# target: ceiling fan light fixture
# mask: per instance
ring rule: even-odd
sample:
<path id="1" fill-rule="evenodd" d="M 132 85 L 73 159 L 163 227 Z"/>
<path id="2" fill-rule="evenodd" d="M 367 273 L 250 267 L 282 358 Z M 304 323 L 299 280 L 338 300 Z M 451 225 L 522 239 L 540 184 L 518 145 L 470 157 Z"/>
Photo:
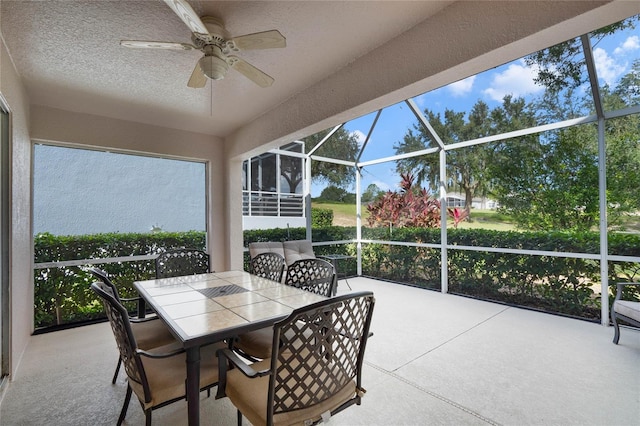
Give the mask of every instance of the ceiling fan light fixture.
<path id="1" fill-rule="evenodd" d="M 213 55 L 202 57 L 199 61 L 199 65 L 204 74 L 211 79 L 216 80 L 220 80 L 224 78 L 229 68 L 229 66 L 225 60 Z"/>

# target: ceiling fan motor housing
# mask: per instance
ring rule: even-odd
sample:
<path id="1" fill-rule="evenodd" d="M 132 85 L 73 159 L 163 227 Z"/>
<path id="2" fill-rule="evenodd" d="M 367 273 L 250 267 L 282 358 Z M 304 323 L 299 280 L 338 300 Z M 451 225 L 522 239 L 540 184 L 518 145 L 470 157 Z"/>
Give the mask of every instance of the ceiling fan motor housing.
<path id="1" fill-rule="evenodd" d="M 229 68 L 227 61 L 222 57 L 223 55 L 219 47 L 215 46 L 207 46 L 209 49 L 205 49 L 205 55 L 199 61 L 199 65 L 204 74 L 211 79 L 216 80 L 220 80 L 224 78 Z"/>

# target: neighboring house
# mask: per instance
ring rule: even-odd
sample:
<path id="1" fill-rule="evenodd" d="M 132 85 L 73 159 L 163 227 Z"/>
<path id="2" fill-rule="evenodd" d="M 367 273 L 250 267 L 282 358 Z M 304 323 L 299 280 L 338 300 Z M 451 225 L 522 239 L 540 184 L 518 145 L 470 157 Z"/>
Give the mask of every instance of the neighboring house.
<path id="1" fill-rule="evenodd" d="M 299 156 L 289 156 L 280 152 L 287 151 L 304 155 L 304 144 L 299 140 L 281 147 L 276 153 L 270 152 L 252 158 L 243 162 L 243 230 L 297 227 L 306 227 L 306 213 L 303 190 L 305 184 L 304 171 L 304 160 Z"/>
<path id="2" fill-rule="evenodd" d="M 497 201 L 484 197 L 474 197 L 472 200 L 471 207 L 474 209 L 496 209 L 498 205 Z M 454 207 L 458 207 L 463 208 L 465 205 L 465 201 L 466 199 L 464 195 L 459 193 L 447 193 L 447 207 L 453 208 Z"/>

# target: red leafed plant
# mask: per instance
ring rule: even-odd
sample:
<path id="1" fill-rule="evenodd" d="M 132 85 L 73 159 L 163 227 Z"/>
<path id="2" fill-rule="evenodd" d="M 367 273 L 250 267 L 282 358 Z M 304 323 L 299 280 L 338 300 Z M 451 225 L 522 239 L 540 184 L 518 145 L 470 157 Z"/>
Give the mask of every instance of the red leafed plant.
<path id="1" fill-rule="evenodd" d="M 392 226 L 396 228 L 405 227 L 427 227 L 434 228 L 440 226 L 440 202 L 432 197 L 424 188 L 414 187 L 414 178 L 412 174 L 401 174 L 400 191 L 387 191 L 383 196 L 367 206 L 369 214 L 368 220 L 369 226 L 373 227 Z"/>
<path id="2" fill-rule="evenodd" d="M 453 219 L 453 222 L 454 228 L 457 228 L 458 224 L 464 220 L 469 216 L 469 210 L 465 209 L 455 208 L 448 208 L 447 211 L 449 217 Z"/>

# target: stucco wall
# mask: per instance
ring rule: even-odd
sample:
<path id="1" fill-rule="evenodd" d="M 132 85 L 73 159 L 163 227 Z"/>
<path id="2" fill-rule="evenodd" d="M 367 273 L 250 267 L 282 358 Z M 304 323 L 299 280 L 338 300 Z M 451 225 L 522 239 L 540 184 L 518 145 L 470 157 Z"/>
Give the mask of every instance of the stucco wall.
<path id="1" fill-rule="evenodd" d="M 150 232 L 155 226 L 167 232 L 205 231 L 206 191 L 206 164 L 195 161 L 177 160 L 147 155 L 135 155 L 39 144 L 34 146 L 33 161 L 33 234 L 47 232 L 57 235 L 79 235 L 114 232 Z"/>
<path id="2" fill-rule="evenodd" d="M 28 127 L 29 119 L 28 97 L 7 53 L 6 46 L 1 41 L 0 50 L 0 93 L 4 98 L 10 110 L 10 145 L 11 157 L 10 161 L 11 187 L 10 273 L 10 325 L 11 331 L 10 368 L 11 374 L 15 374 L 33 329 L 33 286 L 31 222 L 31 175 L 30 171 L 31 157 L 31 146 Z"/>

